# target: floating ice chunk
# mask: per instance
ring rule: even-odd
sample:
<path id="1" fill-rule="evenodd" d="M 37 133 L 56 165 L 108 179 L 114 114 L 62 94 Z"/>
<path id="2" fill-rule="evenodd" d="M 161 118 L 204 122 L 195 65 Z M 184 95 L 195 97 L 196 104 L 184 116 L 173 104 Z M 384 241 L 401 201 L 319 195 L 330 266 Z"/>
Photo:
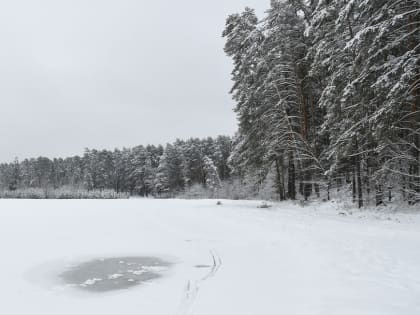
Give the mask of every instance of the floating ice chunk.
<path id="1" fill-rule="evenodd" d="M 153 272 L 160 272 L 165 271 L 169 268 L 166 267 L 158 266 L 145 266 L 143 267 L 144 271 Z"/>
<path id="2" fill-rule="evenodd" d="M 148 271 L 144 270 L 136 270 L 132 272 L 134 275 L 140 275 Z"/>
<path id="3" fill-rule="evenodd" d="M 93 279 L 89 279 L 84 282 L 81 284 L 79 285 L 84 287 L 87 286 L 92 285 L 99 281 L 100 281 L 104 280 L 100 278 L 91 278 Z"/>

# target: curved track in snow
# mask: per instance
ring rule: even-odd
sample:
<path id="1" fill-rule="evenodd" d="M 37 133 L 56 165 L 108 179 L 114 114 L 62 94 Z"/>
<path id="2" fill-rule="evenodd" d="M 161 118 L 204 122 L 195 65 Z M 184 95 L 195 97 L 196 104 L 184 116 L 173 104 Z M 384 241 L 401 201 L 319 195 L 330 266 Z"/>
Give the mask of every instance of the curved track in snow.
<path id="1" fill-rule="evenodd" d="M 212 278 L 216 275 L 222 264 L 222 260 L 220 256 L 216 252 L 215 250 L 211 250 L 210 253 L 212 260 L 212 264 L 209 272 L 202 277 L 196 280 L 188 280 L 187 284 L 184 291 L 184 296 L 182 299 L 176 315 L 194 315 L 194 303 L 198 296 L 200 289 L 205 283 L 208 280 Z"/>

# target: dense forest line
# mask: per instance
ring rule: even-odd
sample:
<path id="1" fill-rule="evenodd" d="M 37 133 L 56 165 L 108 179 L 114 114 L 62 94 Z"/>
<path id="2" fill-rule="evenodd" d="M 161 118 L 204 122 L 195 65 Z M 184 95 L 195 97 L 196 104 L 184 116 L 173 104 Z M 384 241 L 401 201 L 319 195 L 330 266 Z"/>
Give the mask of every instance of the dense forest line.
<path id="1" fill-rule="evenodd" d="M 253 9 L 247 8 L 242 12 L 228 17 L 223 35 L 226 41 L 225 52 L 233 61 L 232 79 L 234 83 L 232 91 L 239 123 L 239 134 L 236 138 L 231 159 L 235 169 L 250 173 L 262 180 L 272 171 L 276 174 L 275 184 L 280 199 L 296 199 L 298 192 L 306 199 L 323 191 L 328 199 L 332 190 L 348 189 L 353 200 L 360 208 L 370 200 L 377 205 L 397 199 L 416 205 L 420 198 L 420 0 L 273 0 L 263 19 L 258 19 Z"/>
<path id="2" fill-rule="evenodd" d="M 117 196 L 111 192 L 120 193 L 126 193 L 130 195 L 167 197 L 182 193 L 188 186 L 201 185 L 210 191 L 215 191 L 221 187 L 221 182 L 230 178 L 230 170 L 228 166 L 228 159 L 231 153 L 231 138 L 226 136 L 220 136 L 215 138 L 179 140 L 165 147 L 152 145 L 129 148 L 111 150 L 94 150 L 86 149 L 83 156 L 50 159 L 45 157 L 26 159 L 20 162 L 16 159 L 13 163 L 5 163 L 0 165 L 0 186 L 3 191 L 3 196 L 31 196 L 33 189 L 42 189 L 44 196 L 49 191 L 49 196 L 56 196 L 52 191 L 59 189 L 65 191 L 60 195 L 64 197 L 81 196 L 96 196 L 96 194 L 88 195 L 85 191 L 98 192 L 98 197 L 105 196 Z M 111 191 L 110 195 L 99 194 L 104 191 Z M 14 190 L 20 193 L 13 195 Z"/>

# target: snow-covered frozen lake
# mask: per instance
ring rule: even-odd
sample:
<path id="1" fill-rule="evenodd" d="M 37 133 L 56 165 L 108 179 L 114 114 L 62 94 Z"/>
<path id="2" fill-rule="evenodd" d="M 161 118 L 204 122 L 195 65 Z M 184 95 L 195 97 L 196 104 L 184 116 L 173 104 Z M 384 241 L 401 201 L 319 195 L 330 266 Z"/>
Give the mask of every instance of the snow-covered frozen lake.
<path id="1" fill-rule="evenodd" d="M 210 315 L 300 315 L 333 314 L 382 315 L 393 314 L 420 315 L 420 216 L 413 214 L 382 214 L 359 212 L 348 215 L 339 214 L 332 205 L 302 208 L 289 203 L 279 204 L 269 209 L 257 209 L 258 201 L 223 201 L 223 206 L 216 206 L 216 200 L 197 201 L 132 199 L 123 200 L 0 200 L 0 241 L 1 251 L 0 313 L 10 315 L 18 314 L 27 315 L 139 314 Z M 126 277 L 126 272 L 140 275 L 157 261 L 161 262 L 154 271 L 160 276 L 148 278 L 132 278 L 139 283 L 115 290 L 86 290 L 78 284 L 88 286 L 104 279 L 114 280 Z M 121 261 L 134 268 L 118 269 Z M 63 272 L 76 271 L 67 279 L 63 279 Z M 99 269 L 104 275 L 90 278 Z"/>

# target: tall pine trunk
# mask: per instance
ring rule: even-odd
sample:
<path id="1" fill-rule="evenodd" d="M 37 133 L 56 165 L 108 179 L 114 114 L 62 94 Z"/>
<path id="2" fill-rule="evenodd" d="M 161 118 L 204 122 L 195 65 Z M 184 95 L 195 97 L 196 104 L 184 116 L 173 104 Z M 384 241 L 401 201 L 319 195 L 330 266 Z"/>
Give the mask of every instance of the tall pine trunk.
<path id="1" fill-rule="evenodd" d="M 279 197 L 280 201 L 282 201 L 286 199 L 285 196 L 284 181 L 283 170 L 283 157 L 279 157 L 275 162 L 276 175 L 277 185 L 277 190 Z"/>
<path id="2" fill-rule="evenodd" d="M 357 178 L 358 196 L 358 207 L 361 208 L 363 207 L 363 190 L 361 172 L 361 164 L 360 159 L 361 158 L 357 157 L 356 166 L 357 174 Z"/>
<path id="3" fill-rule="evenodd" d="M 296 177 L 294 161 L 294 155 L 292 151 L 289 152 L 288 167 L 288 195 L 289 199 L 295 200 L 296 198 Z"/>
<path id="4" fill-rule="evenodd" d="M 357 158 L 353 157 L 353 164 L 352 181 L 352 199 L 353 203 L 356 203 L 356 159 Z"/>
<path id="5" fill-rule="evenodd" d="M 413 99 L 411 106 L 411 132 L 413 135 L 411 140 L 412 144 L 411 154 L 412 156 L 412 161 L 409 168 L 409 196 L 408 200 L 409 204 L 416 204 L 420 199 L 420 140 L 418 125 L 420 122 L 420 115 L 418 112 L 420 109 L 420 82 L 416 81 L 411 93 Z M 408 23 L 408 28 L 411 33 L 414 29 L 414 27 L 418 27 L 418 23 L 420 23 L 418 15 L 416 19 L 411 16 L 413 15 L 409 15 Z M 411 49 L 415 49 L 418 44 L 418 38 L 416 35 L 412 35 L 410 43 Z M 416 75 L 414 80 L 420 80 L 420 74 L 419 70 L 420 66 L 420 62 L 417 61 Z"/>
<path id="6" fill-rule="evenodd" d="M 358 140 L 356 136 L 355 143 L 355 151 L 357 154 L 355 157 L 355 164 L 357 180 L 357 187 L 358 203 L 358 207 L 361 208 L 363 207 L 363 186 L 361 172 L 361 155 L 357 153 L 359 152 Z"/>

